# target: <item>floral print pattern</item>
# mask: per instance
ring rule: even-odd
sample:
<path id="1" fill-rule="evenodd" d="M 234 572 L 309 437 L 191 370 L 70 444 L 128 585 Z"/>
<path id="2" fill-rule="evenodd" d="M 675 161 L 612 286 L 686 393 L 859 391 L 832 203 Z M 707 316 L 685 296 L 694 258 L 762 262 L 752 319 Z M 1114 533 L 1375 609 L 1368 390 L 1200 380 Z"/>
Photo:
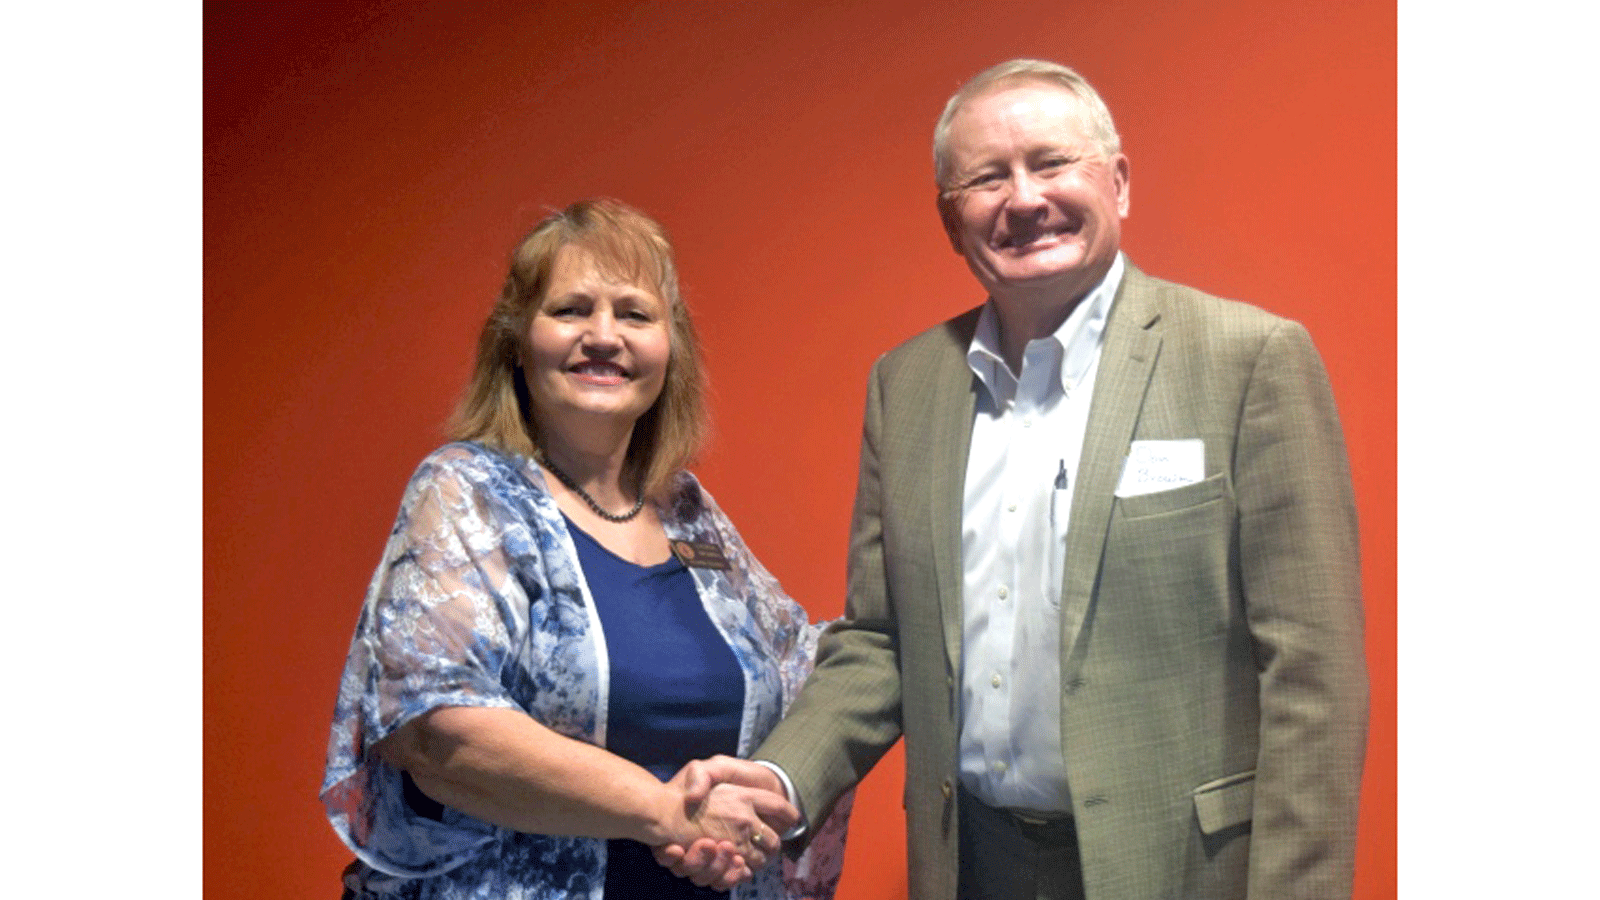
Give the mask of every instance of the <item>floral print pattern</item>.
<path id="1" fill-rule="evenodd" d="M 438 820 L 418 815 L 404 799 L 401 774 L 370 752 L 372 746 L 417 716 L 444 705 L 519 709 L 561 734 L 605 746 L 608 668 L 604 639 L 570 533 L 538 467 L 530 460 L 468 442 L 443 446 L 423 461 L 409 483 L 382 561 L 370 584 L 341 680 L 321 794 L 330 822 L 358 859 L 346 874 L 347 897 L 423 900 L 602 900 L 606 851 L 603 839 L 527 834 L 487 823 L 446 807 Z M 730 564 L 726 570 L 697 567 L 690 570 L 709 616 L 733 651 L 745 678 L 745 702 L 737 750 L 747 756 L 774 726 L 809 674 L 820 629 L 751 554 L 734 527 L 692 476 L 682 472 L 659 513 L 669 540 L 716 543 Z M 839 875 L 850 803 L 846 797 L 798 861 L 786 858 L 733 891 L 734 900 L 830 899 Z"/>

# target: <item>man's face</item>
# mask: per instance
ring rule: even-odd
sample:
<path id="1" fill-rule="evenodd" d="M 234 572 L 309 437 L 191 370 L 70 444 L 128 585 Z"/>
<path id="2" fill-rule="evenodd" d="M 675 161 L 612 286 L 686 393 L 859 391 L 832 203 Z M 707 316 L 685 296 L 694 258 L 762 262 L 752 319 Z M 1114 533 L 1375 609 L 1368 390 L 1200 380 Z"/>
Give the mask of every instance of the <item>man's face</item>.
<path id="1" fill-rule="evenodd" d="M 1128 214 L 1128 160 L 1120 153 L 1107 158 L 1091 137 L 1081 102 L 1066 89 L 1038 81 L 1007 81 L 964 104 L 951 120 L 946 145 L 949 179 L 940 197 L 940 210 L 949 239 L 981 283 L 995 298 L 1042 296 L 1076 301 L 1094 287 L 1110 267 L 1120 244 L 1120 220 Z"/>

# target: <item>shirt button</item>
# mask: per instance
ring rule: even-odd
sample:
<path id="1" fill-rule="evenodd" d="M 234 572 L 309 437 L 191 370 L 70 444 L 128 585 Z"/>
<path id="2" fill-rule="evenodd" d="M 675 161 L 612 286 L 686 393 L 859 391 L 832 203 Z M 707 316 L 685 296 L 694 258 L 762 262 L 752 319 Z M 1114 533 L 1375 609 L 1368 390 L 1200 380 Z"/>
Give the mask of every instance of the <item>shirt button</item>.
<path id="1" fill-rule="evenodd" d="M 992 763 L 992 768 L 996 773 L 1003 774 L 1005 773 L 1008 767 L 1004 761 L 1000 760 L 997 760 Z"/>
<path id="2" fill-rule="evenodd" d="M 1017 504 L 1013 503 L 1007 506 L 1007 512 L 1014 512 L 1018 509 Z"/>
<path id="3" fill-rule="evenodd" d="M 1003 684 L 1003 680 L 1000 674 L 994 674 L 991 678 L 991 685 L 996 688 L 998 688 Z"/>
<path id="4" fill-rule="evenodd" d="M 1000 586 L 997 592 L 997 596 L 1004 601 L 1008 596 L 1008 588 L 1005 586 Z"/>
<path id="5" fill-rule="evenodd" d="M 1024 428 L 1031 428 L 1033 424 L 1033 417 L 1025 417 L 1022 424 Z"/>

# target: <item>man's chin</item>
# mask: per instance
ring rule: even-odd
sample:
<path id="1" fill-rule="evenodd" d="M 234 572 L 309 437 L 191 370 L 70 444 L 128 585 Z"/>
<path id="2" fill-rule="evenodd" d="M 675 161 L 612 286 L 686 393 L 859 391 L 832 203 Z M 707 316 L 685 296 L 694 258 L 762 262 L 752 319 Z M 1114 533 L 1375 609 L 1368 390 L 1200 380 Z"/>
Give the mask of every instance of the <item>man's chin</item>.
<path id="1" fill-rule="evenodd" d="M 1068 286 L 1078 284 L 1095 275 L 1080 265 L 1042 265 L 1038 266 L 1010 266 L 994 271 L 988 281 L 991 292 L 1048 290 L 1056 286 Z"/>
<path id="2" fill-rule="evenodd" d="M 1013 267 L 1005 271 L 983 273 L 979 276 L 990 296 L 1002 301 L 1055 304 L 1080 300 L 1103 279 L 1110 266 L 1108 263 L 1092 266 L 1077 265 L 1030 269 Z"/>
<path id="3" fill-rule="evenodd" d="M 995 283 L 1021 285 L 1077 277 L 1090 265 L 1080 246 L 1068 244 L 1044 248 L 1033 252 L 989 259 L 985 261 Z"/>

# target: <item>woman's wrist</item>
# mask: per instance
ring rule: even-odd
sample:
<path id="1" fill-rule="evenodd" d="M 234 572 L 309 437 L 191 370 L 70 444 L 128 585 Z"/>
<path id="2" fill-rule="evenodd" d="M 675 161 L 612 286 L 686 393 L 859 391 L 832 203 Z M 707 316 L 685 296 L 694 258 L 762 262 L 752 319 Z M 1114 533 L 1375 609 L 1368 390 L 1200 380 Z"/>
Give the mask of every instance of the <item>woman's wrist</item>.
<path id="1" fill-rule="evenodd" d="M 658 788 L 650 791 L 643 818 L 639 825 L 639 833 L 631 837 L 649 846 L 661 846 L 669 844 L 687 844 L 692 838 L 689 833 L 692 829 L 686 814 L 683 793 L 669 784 L 660 784 Z"/>

